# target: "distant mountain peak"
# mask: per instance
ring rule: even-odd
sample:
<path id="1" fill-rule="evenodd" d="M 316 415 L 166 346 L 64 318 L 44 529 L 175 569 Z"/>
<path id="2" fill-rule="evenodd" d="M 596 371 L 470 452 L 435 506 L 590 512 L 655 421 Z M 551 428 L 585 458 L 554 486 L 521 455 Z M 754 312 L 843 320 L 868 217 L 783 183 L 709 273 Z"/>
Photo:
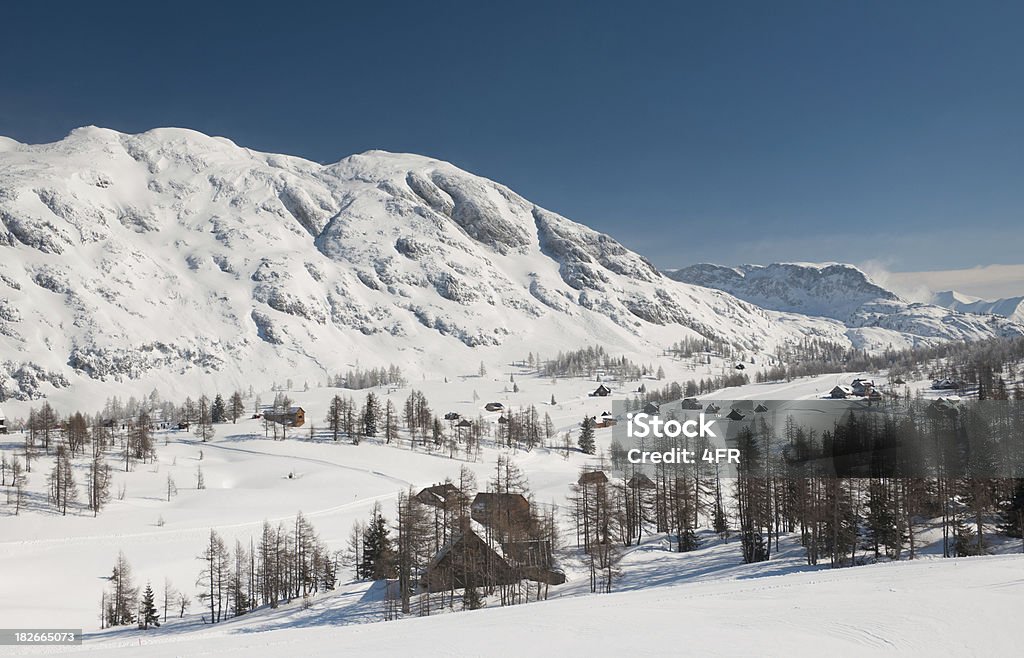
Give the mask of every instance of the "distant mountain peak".
<path id="1" fill-rule="evenodd" d="M 864 272 L 855 266 L 839 263 L 774 263 L 767 265 L 742 265 L 731 267 L 712 264 L 700 264 L 668 272 L 668 276 L 678 281 L 721 290 L 763 308 L 838 320 L 851 329 L 848 333 L 855 344 L 879 346 L 879 330 L 898 331 L 920 337 L 932 337 L 960 335 L 964 339 L 980 338 L 996 327 L 1006 327 L 1004 318 L 990 316 L 968 315 L 936 305 L 911 303 L 876 283 Z M 1014 321 L 1022 321 L 1024 317 L 1015 317 Z"/>
<path id="2" fill-rule="evenodd" d="M 767 265 L 746 264 L 733 267 L 710 264 L 699 264 L 669 272 L 669 276 L 678 281 L 722 290 L 765 308 L 844 320 L 855 309 L 871 300 L 902 301 L 898 295 L 876 284 L 861 270 L 851 265 L 835 263 L 774 263 Z"/>
<path id="3" fill-rule="evenodd" d="M 1018 322 L 1024 322 L 1024 296 L 1019 296 L 989 300 L 964 294 L 953 290 L 936 292 L 931 300 L 934 304 L 960 312 L 985 315 L 990 314 L 1005 317 Z"/>

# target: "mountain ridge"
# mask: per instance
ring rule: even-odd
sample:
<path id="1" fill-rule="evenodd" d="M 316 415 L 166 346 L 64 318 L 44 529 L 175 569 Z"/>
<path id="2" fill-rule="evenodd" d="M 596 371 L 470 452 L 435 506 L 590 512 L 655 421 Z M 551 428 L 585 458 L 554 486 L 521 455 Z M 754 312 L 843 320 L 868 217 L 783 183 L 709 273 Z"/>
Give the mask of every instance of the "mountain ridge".
<path id="1" fill-rule="evenodd" d="M 1024 296 L 1015 296 L 990 300 L 963 294 L 954 290 L 935 292 L 931 303 L 950 309 L 966 313 L 986 315 L 997 315 L 1008 318 L 1017 322 L 1024 322 Z"/>
<path id="2" fill-rule="evenodd" d="M 0 153 L 0 381 L 7 395 L 32 397 L 52 388 L 97 381 L 173 384 L 191 376 L 225 387 L 289 377 L 317 379 L 359 363 L 376 367 L 396 363 L 411 372 L 434 371 L 463 375 L 478 349 L 505 362 L 534 351 L 552 353 L 590 343 L 643 358 L 685 337 L 701 337 L 756 354 L 810 336 L 860 346 L 908 345 L 1021 331 L 1018 325 L 970 319 L 916 334 L 898 326 L 849 328 L 836 320 L 762 308 L 725 292 L 675 281 L 611 237 L 534 204 L 505 186 L 430 157 L 374 150 L 324 165 L 294 156 L 260 152 L 187 129 L 162 128 L 134 135 L 87 126 L 52 144 L 6 144 Z"/>
<path id="3" fill-rule="evenodd" d="M 131 380 L 159 371 L 226 377 L 235 383 L 305 372 L 317 378 L 370 356 L 376 366 L 395 362 L 412 369 L 462 369 L 463 348 L 494 348 L 522 358 L 527 351 L 568 349 L 587 343 L 605 343 L 616 350 L 647 351 L 682 337 L 702 335 L 757 351 L 787 336 L 799 337 L 799 317 L 780 330 L 765 312 L 729 296 L 671 282 L 648 261 L 611 238 L 529 202 L 504 186 L 426 156 L 370 151 L 323 165 L 292 156 L 262 153 L 186 129 L 158 129 L 134 136 L 96 127 L 77 129 L 55 144 L 13 146 L 0 154 L 0 248 L 6 252 L 0 267 L 0 341 L 7 394 L 33 395 L 46 383 L 57 386 L 76 380 Z"/>
<path id="4" fill-rule="evenodd" d="M 775 263 L 767 265 L 748 264 L 731 267 L 708 263 L 703 263 L 665 272 L 668 276 L 678 281 L 723 291 L 763 308 L 779 311 L 834 319 L 853 329 L 881 328 L 923 336 L 941 336 L 951 340 L 982 338 L 986 327 L 1015 330 L 1005 323 L 1005 318 L 992 315 L 970 315 L 936 305 L 908 301 L 873 281 L 868 274 L 853 265 L 838 263 Z"/>

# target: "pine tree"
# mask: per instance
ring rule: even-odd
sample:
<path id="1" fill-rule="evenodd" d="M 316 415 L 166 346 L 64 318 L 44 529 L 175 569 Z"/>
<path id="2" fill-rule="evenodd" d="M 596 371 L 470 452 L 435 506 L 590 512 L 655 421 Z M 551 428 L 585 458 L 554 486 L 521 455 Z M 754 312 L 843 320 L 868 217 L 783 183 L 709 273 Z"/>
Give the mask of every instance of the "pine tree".
<path id="1" fill-rule="evenodd" d="M 371 437 L 376 437 L 378 430 L 378 420 L 381 414 L 379 403 L 376 396 L 371 392 L 367 394 L 363 412 L 363 431 L 366 436 Z"/>
<path id="2" fill-rule="evenodd" d="M 160 627 L 160 622 L 159 615 L 155 603 L 155 596 L 151 586 L 148 582 L 143 594 L 139 618 L 139 627 L 145 630 L 151 627 Z"/>
<path id="3" fill-rule="evenodd" d="M 581 423 L 580 428 L 581 428 L 578 443 L 580 450 L 586 454 L 592 455 L 596 453 L 595 433 L 593 427 L 593 420 L 586 416 Z"/>
<path id="4" fill-rule="evenodd" d="M 239 417 L 241 417 L 245 410 L 243 398 L 241 392 L 235 391 L 230 398 L 229 409 L 229 413 L 232 423 L 236 423 Z"/>
<path id="5" fill-rule="evenodd" d="M 213 423 L 221 423 L 225 421 L 226 417 L 226 406 L 223 397 L 218 393 L 215 397 L 211 407 L 211 419 Z"/>
<path id="6" fill-rule="evenodd" d="M 379 505 L 375 505 L 370 522 L 363 534 L 363 551 L 362 560 L 359 570 L 359 576 L 364 579 L 379 580 L 393 576 L 394 569 L 394 552 L 389 528 L 381 513 Z"/>

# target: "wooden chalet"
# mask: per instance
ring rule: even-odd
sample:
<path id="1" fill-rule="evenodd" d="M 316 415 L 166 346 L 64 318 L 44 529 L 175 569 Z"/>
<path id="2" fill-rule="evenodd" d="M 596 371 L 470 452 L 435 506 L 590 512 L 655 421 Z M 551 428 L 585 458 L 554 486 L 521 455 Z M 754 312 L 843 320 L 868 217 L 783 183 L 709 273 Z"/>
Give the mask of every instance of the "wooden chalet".
<path id="1" fill-rule="evenodd" d="M 302 407 L 294 406 L 283 412 L 277 412 L 270 410 L 264 412 L 264 417 L 266 421 L 293 427 L 300 427 L 304 425 L 305 421 L 305 412 Z"/>
<path id="2" fill-rule="evenodd" d="M 728 420 L 735 421 L 739 421 L 745 418 L 744 414 L 743 414 L 736 409 L 732 408 L 729 413 L 726 417 Z"/>
<path id="3" fill-rule="evenodd" d="M 926 414 L 933 418 L 949 418 L 957 416 L 960 412 L 959 403 L 959 399 L 949 398 L 944 398 L 940 397 L 932 401 L 926 409 Z"/>
<path id="4" fill-rule="evenodd" d="M 526 539 L 500 545 L 488 542 L 469 527 L 446 544 L 428 564 L 420 583 L 433 591 L 443 591 L 450 588 L 483 587 L 512 584 L 524 579 L 555 585 L 564 583 L 566 579 L 564 573 L 554 568 L 550 542 L 542 539 Z"/>
<path id="5" fill-rule="evenodd" d="M 483 539 L 472 530 L 468 528 L 447 543 L 434 557 L 427 566 L 421 581 L 422 585 L 433 591 L 442 591 L 449 588 L 480 587 L 511 584 L 520 580 L 519 575 L 497 548 Z"/>
<path id="6" fill-rule="evenodd" d="M 656 488 L 654 481 L 650 477 L 643 473 L 638 473 L 631 478 L 626 484 L 629 488 L 634 489 L 652 490 Z"/>
<path id="7" fill-rule="evenodd" d="M 853 390 L 850 386 L 842 385 L 836 385 L 830 392 L 829 396 L 833 399 L 845 399 L 854 395 Z"/>
<path id="8" fill-rule="evenodd" d="M 464 498 L 463 493 L 453 483 L 446 482 L 422 489 L 415 497 L 417 501 L 427 506 L 449 509 L 456 507 L 461 503 Z"/>
<path id="9" fill-rule="evenodd" d="M 854 395 L 863 396 L 867 395 L 873 388 L 874 384 L 872 380 L 862 379 L 856 379 L 852 382 L 851 387 Z"/>
<path id="10" fill-rule="evenodd" d="M 582 473 L 579 478 L 577 483 L 581 486 L 604 486 L 609 480 L 607 476 L 603 471 L 598 470 L 596 471 L 590 471 Z"/>
<path id="11" fill-rule="evenodd" d="M 612 390 L 603 383 L 589 395 L 592 397 L 606 397 L 612 394 Z"/>
<path id="12" fill-rule="evenodd" d="M 768 411 L 768 408 L 763 403 L 759 403 L 754 409 L 755 414 L 756 413 L 764 413 Z"/>
<path id="13" fill-rule="evenodd" d="M 533 524 L 530 503 L 522 494 L 514 493 L 499 493 L 481 492 L 476 495 L 471 505 L 471 518 L 485 527 L 506 527 L 510 526 L 529 527 Z"/>

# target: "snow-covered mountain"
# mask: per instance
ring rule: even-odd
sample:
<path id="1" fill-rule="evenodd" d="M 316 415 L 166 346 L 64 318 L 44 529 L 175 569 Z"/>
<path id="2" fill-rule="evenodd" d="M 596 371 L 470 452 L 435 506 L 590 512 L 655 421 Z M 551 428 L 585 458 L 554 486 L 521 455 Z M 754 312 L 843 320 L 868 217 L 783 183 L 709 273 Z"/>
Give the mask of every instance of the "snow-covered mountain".
<path id="1" fill-rule="evenodd" d="M 878 345 L 989 335 L 1021 329 L 1012 323 L 945 312 L 934 327 L 922 326 L 921 313 L 880 313 L 885 330 L 867 340 L 837 321 L 763 309 L 724 292 L 672 280 L 615 240 L 536 205 L 503 186 L 428 157 L 371 151 L 326 166 L 296 157 L 255 152 L 223 139 L 181 129 L 159 129 L 134 136 L 92 127 L 75 130 L 60 142 L 32 146 L 0 139 L 0 380 L 5 396 L 25 397 L 49 384 L 60 387 L 84 380 L 162 382 L 203 375 L 222 388 L 287 378 L 316 381 L 355 364 L 372 367 L 395 363 L 410 370 L 466 374 L 483 355 L 505 359 L 598 343 L 622 353 L 648 355 L 681 338 L 700 335 L 725 341 L 754 352 L 806 335 Z"/>
<path id="2" fill-rule="evenodd" d="M 92 127 L 75 130 L 59 143 L 36 145 L 0 141 L 0 377 L 7 395 L 27 395 L 46 381 L 60 387 L 81 378 L 111 380 L 205 373 L 229 386 L 284 377 L 314 380 L 357 363 L 369 368 L 394 363 L 411 369 L 466 373 L 480 360 L 470 349 L 501 350 L 510 357 L 599 343 L 611 349 L 647 354 L 685 336 L 705 335 L 756 351 L 808 332 L 842 339 L 842 326 L 764 311 L 724 293 L 674 282 L 615 240 L 533 204 L 503 186 L 427 157 L 372 151 L 327 166 L 294 157 L 255 152 L 223 139 L 181 129 L 158 129 L 137 136 Z"/>
<path id="3" fill-rule="evenodd" d="M 963 294 L 959 292 L 950 290 L 951 291 L 942 291 L 934 294 L 932 301 L 936 305 L 966 313 L 983 314 L 993 314 L 1009 318 L 1014 321 L 1024 323 L 1024 296 L 1019 296 L 992 300 L 988 300 Z"/>
<path id="4" fill-rule="evenodd" d="M 711 264 L 700 264 L 668 272 L 668 276 L 678 281 L 724 291 L 763 308 L 838 320 L 851 329 L 847 334 L 855 344 L 871 347 L 884 346 L 888 331 L 926 339 L 973 340 L 995 335 L 1015 335 L 1021 332 L 1021 326 L 1003 317 L 962 313 L 938 305 L 907 302 L 895 293 L 876 284 L 860 269 L 846 264 L 777 263 L 768 265 L 744 265 L 729 267 Z"/>

